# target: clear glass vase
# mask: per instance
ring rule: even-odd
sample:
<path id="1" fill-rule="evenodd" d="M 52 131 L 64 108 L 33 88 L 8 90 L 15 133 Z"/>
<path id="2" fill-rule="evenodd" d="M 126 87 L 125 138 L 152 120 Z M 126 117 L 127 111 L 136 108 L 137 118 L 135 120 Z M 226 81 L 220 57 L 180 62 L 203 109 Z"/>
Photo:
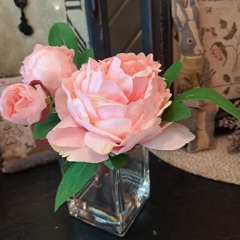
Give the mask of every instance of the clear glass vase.
<path id="1" fill-rule="evenodd" d="M 111 170 L 102 163 L 100 164 L 98 169 L 81 191 L 68 200 L 69 211 L 70 215 L 85 222 L 103 229 L 119 236 L 124 236 L 126 232 L 131 225 L 143 205 L 148 198 L 150 193 L 149 164 L 149 155 L 147 149 L 138 145 L 130 155 L 126 164 L 120 170 Z M 65 159 L 60 159 L 62 164 Z"/>

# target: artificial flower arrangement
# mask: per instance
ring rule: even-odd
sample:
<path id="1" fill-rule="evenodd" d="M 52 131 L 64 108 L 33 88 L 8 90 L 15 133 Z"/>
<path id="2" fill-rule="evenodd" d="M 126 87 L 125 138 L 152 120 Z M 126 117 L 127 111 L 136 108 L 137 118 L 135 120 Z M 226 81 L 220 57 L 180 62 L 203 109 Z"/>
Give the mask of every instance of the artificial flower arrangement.
<path id="1" fill-rule="evenodd" d="M 189 90 L 179 95 L 171 102 L 170 86 L 181 69 L 181 64 L 178 60 L 166 71 L 162 78 L 159 75 L 161 64 L 154 62 L 152 53 L 146 56 L 142 53 L 136 55 L 132 53 L 121 53 L 113 57 L 98 61 L 94 60 L 93 50 L 89 49 L 82 53 L 78 53 L 78 44 L 73 31 L 66 23 L 56 23 L 51 29 L 49 35 L 49 46 L 36 45 L 32 54 L 25 58 L 20 71 L 23 77 L 23 83 L 14 84 L 6 88 L 1 95 L 0 106 L 2 117 L 11 122 L 28 126 L 34 125 L 34 139 L 47 139 L 54 150 L 67 159 L 63 167 L 65 173 L 58 189 L 55 205 L 55 210 L 70 197 L 80 191 L 98 167 L 99 162 L 103 162 L 111 169 L 119 169 L 126 163 L 128 154 L 137 144 L 159 150 L 172 150 L 180 148 L 190 141 L 194 139 L 194 135 L 185 127 L 174 122 L 178 120 L 190 117 L 190 112 L 188 108 L 182 101 L 187 100 L 210 100 L 240 120 L 240 113 L 233 104 L 211 89 L 201 88 Z"/>

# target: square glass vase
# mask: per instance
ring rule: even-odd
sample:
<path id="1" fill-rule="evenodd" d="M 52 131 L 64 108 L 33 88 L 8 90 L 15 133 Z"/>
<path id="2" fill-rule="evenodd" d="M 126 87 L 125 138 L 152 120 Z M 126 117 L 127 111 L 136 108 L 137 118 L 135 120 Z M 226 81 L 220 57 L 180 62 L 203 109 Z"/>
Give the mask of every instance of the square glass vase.
<path id="1" fill-rule="evenodd" d="M 124 236 L 149 196 L 150 192 L 149 163 L 149 154 L 147 149 L 139 145 L 137 145 L 129 156 L 126 164 L 120 170 L 110 170 L 104 163 L 100 163 L 98 169 L 89 180 L 82 190 L 67 200 L 70 215 L 76 218 L 92 225 L 100 228 L 119 236 Z M 64 163 L 65 159 L 60 157 L 60 166 Z"/>

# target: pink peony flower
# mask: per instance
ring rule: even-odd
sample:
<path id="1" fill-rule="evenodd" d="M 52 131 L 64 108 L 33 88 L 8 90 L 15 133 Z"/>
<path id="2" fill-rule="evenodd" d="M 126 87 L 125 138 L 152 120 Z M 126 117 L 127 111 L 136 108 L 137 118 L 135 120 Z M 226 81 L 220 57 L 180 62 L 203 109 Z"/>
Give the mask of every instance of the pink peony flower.
<path id="1" fill-rule="evenodd" d="M 74 50 L 66 48 L 65 46 L 57 47 L 44 46 L 37 44 L 34 49 L 33 53 L 26 57 L 23 62 L 23 66 L 21 67 L 20 72 L 24 78 L 23 83 L 30 84 L 34 80 L 40 80 L 42 83 L 51 93 L 54 97 L 56 91 L 61 85 L 62 78 L 66 78 L 71 76 L 73 72 L 77 70 L 77 69 L 73 62 L 74 56 Z"/>
<path id="2" fill-rule="evenodd" d="M 35 87 L 25 85 L 21 83 L 17 83 L 9 86 L 3 90 L 0 101 L 0 110 L 3 118 L 11 122 L 16 124 L 27 125 L 31 125 L 40 121 L 43 120 L 46 111 L 48 107 L 46 101 L 47 96 L 41 85 L 35 85 Z"/>
<path id="3" fill-rule="evenodd" d="M 142 53 L 137 55 L 131 53 L 127 54 L 120 54 L 114 57 L 98 62 L 91 59 L 69 78 L 63 79 L 62 86 L 56 93 L 56 109 L 60 117 L 61 121 L 53 130 L 48 133 L 47 138 L 52 147 L 70 161 L 100 162 L 108 159 L 108 154 L 111 152 L 117 155 L 129 151 L 137 144 L 157 149 L 167 150 L 176 149 L 181 147 L 194 138 L 194 135 L 185 127 L 179 124 L 173 123 L 161 123 L 161 116 L 165 108 L 172 103 L 168 100 L 171 96 L 169 89 L 166 89 L 166 84 L 163 78 L 158 76 L 160 64 L 153 61 L 152 54 L 146 56 Z"/>

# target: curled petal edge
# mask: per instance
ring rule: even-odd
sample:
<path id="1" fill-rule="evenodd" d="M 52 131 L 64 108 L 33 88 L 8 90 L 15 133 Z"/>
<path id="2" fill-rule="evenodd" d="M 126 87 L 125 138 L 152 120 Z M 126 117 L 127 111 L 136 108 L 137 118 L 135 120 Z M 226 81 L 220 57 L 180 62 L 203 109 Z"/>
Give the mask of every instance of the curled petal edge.
<path id="1" fill-rule="evenodd" d="M 167 127 L 163 129 L 162 133 L 158 134 L 156 137 L 149 141 L 140 144 L 142 145 L 149 148 L 157 150 L 175 150 L 180 148 L 191 141 L 195 138 L 195 135 L 190 132 L 188 128 L 180 124 L 176 123 L 173 123 Z"/>

